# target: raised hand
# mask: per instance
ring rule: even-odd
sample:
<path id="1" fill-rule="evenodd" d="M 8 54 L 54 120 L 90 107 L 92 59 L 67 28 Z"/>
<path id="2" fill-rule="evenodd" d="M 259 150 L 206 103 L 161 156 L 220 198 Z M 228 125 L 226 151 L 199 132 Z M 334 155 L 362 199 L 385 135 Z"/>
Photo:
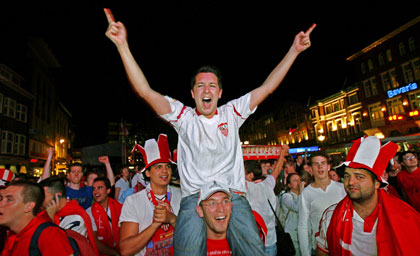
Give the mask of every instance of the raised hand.
<path id="1" fill-rule="evenodd" d="M 310 35 L 313 30 L 316 26 L 315 22 L 306 32 L 300 31 L 295 37 L 292 47 L 299 53 L 305 50 L 311 46 Z"/>
<path id="2" fill-rule="evenodd" d="M 104 163 L 104 164 L 109 163 L 109 159 L 108 156 L 101 156 L 98 158 L 99 162 Z"/>
<path id="3" fill-rule="evenodd" d="M 122 22 L 115 22 L 114 16 L 112 14 L 111 10 L 107 8 L 104 8 L 104 11 L 109 24 L 109 25 L 105 34 L 116 46 L 120 46 L 125 43 L 126 43 L 127 39 L 127 33 L 125 27 Z"/>

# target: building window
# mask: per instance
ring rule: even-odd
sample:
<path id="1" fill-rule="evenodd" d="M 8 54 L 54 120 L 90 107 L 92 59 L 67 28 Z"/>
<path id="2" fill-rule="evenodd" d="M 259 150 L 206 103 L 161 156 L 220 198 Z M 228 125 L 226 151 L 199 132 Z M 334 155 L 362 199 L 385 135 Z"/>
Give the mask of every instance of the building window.
<path id="1" fill-rule="evenodd" d="M 15 141 L 13 149 L 13 153 L 16 155 L 25 155 L 25 151 L 26 137 L 24 135 L 16 134 L 15 135 Z"/>
<path id="2" fill-rule="evenodd" d="M 387 61 L 390 62 L 392 62 L 392 54 L 390 49 L 389 48 L 386 52 Z"/>
<path id="3" fill-rule="evenodd" d="M 409 47 L 410 52 L 411 52 L 415 51 L 416 47 L 415 46 L 415 41 L 414 37 L 410 37 L 408 41 Z"/>
<path id="4" fill-rule="evenodd" d="M 380 102 L 368 106 L 370 117 L 371 121 L 375 122 L 378 121 L 382 121 L 384 119 L 384 115 L 381 109 L 382 107 Z"/>
<path id="5" fill-rule="evenodd" d="M 6 97 L 4 99 L 4 108 L 3 106 L 4 115 L 7 116 L 14 118 L 15 118 L 16 112 L 16 101 L 10 98 Z"/>
<path id="6" fill-rule="evenodd" d="M 362 74 L 366 74 L 366 67 L 365 63 L 361 63 L 361 70 Z"/>
<path id="7" fill-rule="evenodd" d="M 3 113 L 3 94 L 0 93 L 0 114 Z"/>
<path id="8" fill-rule="evenodd" d="M 413 92 L 408 94 L 409 99 L 411 108 L 414 110 L 415 109 L 419 109 L 420 107 L 420 91 L 416 91 L 418 92 Z"/>
<path id="9" fill-rule="evenodd" d="M 353 105 L 359 102 L 357 93 L 356 93 L 349 95 L 349 105 Z"/>
<path id="10" fill-rule="evenodd" d="M 404 56 L 406 53 L 405 46 L 403 42 L 399 43 L 399 48 L 400 56 Z"/>
<path id="11" fill-rule="evenodd" d="M 388 70 L 388 71 L 381 74 L 381 78 L 384 89 L 384 91 L 387 91 L 393 88 L 395 88 L 399 87 L 399 83 L 398 83 L 396 74 L 395 69 L 390 69 L 392 70 Z"/>
<path id="12" fill-rule="evenodd" d="M 27 122 L 27 108 L 26 106 L 21 104 L 17 104 L 16 112 L 16 116 L 17 120 L 21 121 L 25 123 Z"/>
<path id="13" fill-rule="evenodd" d="M 354 125 L 354 129 L 355 133 L 360 133 L 361 131 L 361 117 L 360 113 L 356 113 L 358 114 L 353 115 Z"/>
<path id="14" fill-rule="evenodd" d="M 402 99 L 401 96 L 397 97 L 387 100 L 388 112 L 389 115 L 394 115 L 404 113 L 404 111 Z"/>
<path id="15" fill-rule="evenodd" d="M 420 79 L 420 58 L 417 58 L 409 62 L 402 64 L 403 73 L 404 77 L 405 83 L 411 83 L 415 81 L 416 80 Z"/>
<path id="16" fill-rule="evenodd" d="M 332 109 L 331 104 L 327 105 L 325 107 L 325 114 L 328 114 L 332 113 Z"/>
<path id="17" fill-rule="evenodd" d="M 1 151 L 2 154 L 12 154 L 13 150 L 14 137 L 14 133 L 9 131 L 2 131 Z"/>
<path id="18" fill-rule="evenodd" d="M 367 80 L 363 81 L 363 85 L 366 97 L 374 96 L 378 94 L 377 87 L 377 83 L 375 78 L 373 77 Z"/>
<path id="19" fill-rule="evenodd" d="M 312 118 L 316 118 L 317 114 L 318 114 L 318 110 L 316 109 L 312 109 L 311 113 L 312 111 Z"/>
<path id="20" fill-rule="evenodd" d="M 378 57 L 379 65 L 382 66 L 386 63 L 384 61 L 384 57 L 383 53 L 380 53 Z"/>
<path id="21" fill-rule="evenodd" d="M 340 110 L 340 108 L 341 110 L 340 105 L 338 101 L 336 102 L 335 102 L 332 104 L 333 108 L 334 113 L 335 112 Z"/>
<path id="22" fill-rule="evenodd" d="M 368 60 L 368 65 L 369 71 L 372 71 L 374 68 L 373 63 L 371 59 Z"/>

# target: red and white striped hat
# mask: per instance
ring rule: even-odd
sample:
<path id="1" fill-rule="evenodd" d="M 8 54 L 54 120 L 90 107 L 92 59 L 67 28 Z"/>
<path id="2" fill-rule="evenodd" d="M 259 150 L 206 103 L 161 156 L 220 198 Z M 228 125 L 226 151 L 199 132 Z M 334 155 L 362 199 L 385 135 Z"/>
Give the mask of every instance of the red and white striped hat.
<path id="1" fill-rule="evenodd" d="M 144 147 L 137 144 L 134 147 L 132 151 L 133 153 L 137 149 L 143 156 L 145 166 L 144 170 L 148 169 L 151 166 L 158 163 L 174 163 L 171 158 L 171 153 L 169 147 L 168 139 L 166 134 L 160 134 L 157 143 L 155 139 L 150 139 L 146 141 Z"/>
<path id="2" fill-rule="evenodd" d="M 381 141 L 375 136 L 368 136 L 360 138 L 354 142 L 348 153 L 346 160 L 343 164 L 349 167 L 359 169 L 364 169 L 368 170 L 373 173 L 376 177 L 381 183 L 381 187 L 385 186 L 389 183 L 383 179 L 382 176 L 389 162 L 393 157 L 396 153 L 398 149 L 398 145 L 390 141 L 383 145 L 381 145 Z"/>
<path id="3" fill-rule="evenodd" d="M 6 184 L 6 182 L 10 182 L 15 178 L 15 174 L 9 170 L 8 169 L 0 168 L 0 186 L 5 186 Z"/>

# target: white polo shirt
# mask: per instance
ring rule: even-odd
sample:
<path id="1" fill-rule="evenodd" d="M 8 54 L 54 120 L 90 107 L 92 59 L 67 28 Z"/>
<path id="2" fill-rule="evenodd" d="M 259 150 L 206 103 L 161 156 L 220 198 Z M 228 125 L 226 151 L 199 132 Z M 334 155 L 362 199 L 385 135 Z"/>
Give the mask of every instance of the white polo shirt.
<path id="1" fill-rule="evenodd" d="M 351 245 L 343 245 L 348 247 L 353 255 L 358 256 L 370 256 L 377 255 L 376 234 L 378 219 L 376 221 L 371 231 L 372 232 L 364 232 L 364 225 L 365 221 L 359 216 L 354 209 L 352 218 L 353 228 L 351 243 Z M 319 234 L 316 238 L 317 247 L 321 249 L 325 252 L 329 251 L 328 247 L 327 238 L 327 231 L 335 208 L 336 208 L 337 203 L 328 208 L 324 213 L 321 219 L 320 223 L 320 227 Z"/>
<path id="2" fill-rule="evenodd" d="M 233 100 L 222 106 L 217 108 L 217 113 L 210 119 L 198 114 L 195 109 L 185 106 L 181 102 L 166 96 L 171 106 L 171 113 L 160 116 L 166 120 L 174 127 L 178 134 L 178 159 L 177 163 L 181 181 L 182 198 L 198 192 L 201 186 L 210 181 L 217 180 L 225 183 L 232 189 L 242 192 L 246 192 L 244 167 L 242 149 L 240 142 L 239 132 L 239 128 L 245 121 L 256 109 L 250 111 L 250 100 L 251 94 L 249 93 L 237 99 Z"/>

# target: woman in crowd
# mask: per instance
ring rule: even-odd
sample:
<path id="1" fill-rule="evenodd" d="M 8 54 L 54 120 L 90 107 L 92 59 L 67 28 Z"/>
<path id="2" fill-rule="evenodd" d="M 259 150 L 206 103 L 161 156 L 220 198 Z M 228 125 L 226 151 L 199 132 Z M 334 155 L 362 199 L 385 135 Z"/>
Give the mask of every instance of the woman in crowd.
<path id="1" fill-rule="evenodd" d="M 286 193 L 282 194 L 281 203 L 282 209 L 286 217 L 285 226 L 284 228 L 285 232 L 289 233 L 293 241 L 296 251 L 296 256 L 300 255 L 297 229 L 298 221 L 298 197 L 301 192 L 304 188 L 305 182 L 301 182 L 300 176 L 296 173 L 292 173 L 287 176 L 286 183 Z"/>

